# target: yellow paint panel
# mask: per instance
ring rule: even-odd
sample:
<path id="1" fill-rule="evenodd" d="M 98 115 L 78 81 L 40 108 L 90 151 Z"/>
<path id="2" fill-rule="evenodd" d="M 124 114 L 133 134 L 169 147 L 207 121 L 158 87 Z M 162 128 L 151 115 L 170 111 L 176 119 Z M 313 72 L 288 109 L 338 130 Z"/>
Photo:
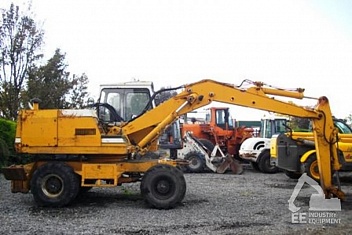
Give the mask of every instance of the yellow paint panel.
<path id="1" fill-rule="evenodd" d="M 27 110 L 21 113 L 22 125 L 20 125 L 21 131 L 20 129 L 21 135 L 22 145 L 37 146 L 57 146 L 57 110 L 46 110 L 40 111 Z"/>
<path id="2" fill-rule="evenodd" d="M 97 146 L 101 146 L 101 142 L 100 133 L 97 126 L 96 119 L 92 117 L 80 117 L 62 116 L 58 118 L 58 137 L 59 135 L 58 144 L 60 146 L 91 146 L 89 147 Z M 93 129 L 97 130 L 94 132 L 91 130 Z"/>
<path id="3" fill-rule="evenodd" d="M 115 164 L 83 164 L 82 169 L 82 178 L 85 179 L 113 179 L 117 180 L 117 165 Z"/>

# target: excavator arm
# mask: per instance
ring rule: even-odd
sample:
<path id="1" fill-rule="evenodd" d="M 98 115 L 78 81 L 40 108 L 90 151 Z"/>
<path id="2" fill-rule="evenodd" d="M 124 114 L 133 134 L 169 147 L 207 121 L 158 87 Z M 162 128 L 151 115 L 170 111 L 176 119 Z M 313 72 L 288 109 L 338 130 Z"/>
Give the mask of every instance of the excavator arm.
<path id="1" fill-rule="evenodd" d="M 292 103 L 277 100 L 276 96 L 299 99 L 308 98 L 304 96 L 304 89 L 298 88 L 296 91 L 279 89 L 265 86 L 262 82 L 253 82 L 249 88 L 243 89 L 237 86 L 231 84 L 218 82 L 213 80 L 202 80 L 198 82 L 182 86 L 183 91 L 151 110 L 131 121 L 122 127 L 122 131 L 129 139 L 132 146 L 132 151 L 140 151 L 158 138 L 164 129 L 182 115 L 207 105 L 214 101 L 246 107 L 278 113 L 292 116 L 311 119 L 313 123 L 313 129 L 316 146 L 321 185 L 327 199 L 333 196 L 343 199 L 345 194 L 332 184 L 332 170 L 339 170 L 340 166 L 337 156 L 337 152 L 335 144 L 337 140 L 337 131 L 334 125 L 332 115 L 327 97 L 322 96 L 318 99 L 315 107 L 311 109 L 296 105 Z"/>

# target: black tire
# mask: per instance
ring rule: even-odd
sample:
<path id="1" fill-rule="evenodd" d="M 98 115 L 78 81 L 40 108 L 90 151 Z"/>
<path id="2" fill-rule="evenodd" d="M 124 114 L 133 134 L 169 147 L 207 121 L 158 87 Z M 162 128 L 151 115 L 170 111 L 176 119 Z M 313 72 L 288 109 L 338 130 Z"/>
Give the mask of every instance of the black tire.
<path id="1" fill-rule="evenodd" d="M 41 166 L 35 171 L 31 180 L 31 191 L 36 202 L 40 206 L 60 207 L 65 206 L 72 202 L 75 199 L 79 192 L 80 187 L 79 182 L 79 177 L 74 173 L 73 169 L 64 163 L 58 162 L 52 162 Z"/>
<path id="2" fill-rule="evenodd" d="M 302 174 L 300 173 L 290 171 L 284 170 L 284 172 L 289 178 L 294 179 L 298 179 L 300 178 Z"/>
<path id="3" fill-rule="evenodd" d="M 210 150 L 210 154 L 212 152 L 215 146 L 210 140 L 204 139 L 198 139 L 206 148 L 209 152 Z"/>
<path id="4" fill-rule="evenodd" d="M 185 166 L 187 172 L 194 173 L 199 173 L 204 172 L 205 166 L 205 159 L 204 155 L 196 151 L 191 151 L 185 155 L 185 160 L 189 161 L 189 164 Z"/>
<path id="5" fill-rule="evenodd" d="M 250 162 L 250 163 L 252 167 L 255 171 L 261 172 L 260 168 L 259 167 L 257 162 Z"/>
<path id="6" fill-rule="evenodd" d="M 185 195 L 186 191 L 186 183 L 182 171 L 181 171 L 175 167 L 163 164 L 159 164 L 150 168 L 145 174 L 142 179 L 140 187 L 142 195 L 147 204 L 155 208 L 160 209 L 169 209 L 173 208 L 179 204 L 183 199 Z"/>
<path id="7" fill-rule="evenodd" d="M 306 161 L 304 164 L 305 168 L 305 172 L 306 172 L 308 176 L 315 180 L 315 181 L 320 182 L 320 178 L 318 164 L 316 154 L 312 154 Z"/>
<path id="8" fill-rule="evenodd" d="M 259 156 L 258 166 L 261 172 L 265 173 L 269 173 L 271 174 L 276 173 L 278 172 L 278 168 L 270 163 L 270 151 L 268 150 L 264 150 Z"/>

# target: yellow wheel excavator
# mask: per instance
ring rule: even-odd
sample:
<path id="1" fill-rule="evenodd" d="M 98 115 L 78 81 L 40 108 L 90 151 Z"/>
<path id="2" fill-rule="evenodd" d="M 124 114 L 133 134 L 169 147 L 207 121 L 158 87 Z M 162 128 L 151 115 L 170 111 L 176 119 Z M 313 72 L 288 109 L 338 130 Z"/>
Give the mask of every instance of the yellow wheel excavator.
<path id="1" fill-rule="evenodd" d="M 119 103 L 130 111 L 123 114 L 113 106 L 105 103 L 95 104 L 95 109 L 69 110 L 58 109 L 42 110 L 38 102 L 34 100 L 33 109 L 21 110 L 18 116 L 15 143 L 16 151 L 25 157 L 29 154 L 33 156 L 34 161 L 26 165 L 16 165 L 3 168 L 3 172 L 6 179 L 11 181 L 11 188 L 12 192 L 32 193 L 36 203 L 41 206 L 50 206 L 57 207 L 71 204 L 80 192 L 91 187 L 112 187 L 127 183 L 140 181 L 141 194 L 147 203 L 153 207 L 163 209 L 173 208 L 183 201 L 186 191 L 186 182 L 182 172 L 176 167 L 185 162 L 175 159 L 155 159 L 146 156 L 156 149 L 158 138 L 166 128 L 182 115 L 207 105 L 214 101 L 311 119 L 313 123 L 315 145 L 321 185 L 326 198 L 337 197 L 342 199 L 345 195 L 339 188 L 332 184 L 332 172 L 340 169 L 335 143 L 339 141 L 339 135 L 334 125 L 328 98 L 323 96 L 317 99 L 316 107 L 310 109 L 285 102 L 273 97 L 287 97 L 299 99 L 305 98 L 303 89 L 291 90 L 277 89 L 260 82 L 245 81 L 249 84 L 246 88 L 212 80 L 202 80 L 197 82 L 180 86 L 174 89 L 181 92 L 154 108 L 150 105 L 154 97 L 142 94 L 137 97 L 124 99 L 131 103 Z M 111 96 L 106 99 L 112 99 L 117 103 L 121 101 L 117 96 Z M 139 89 L 131 89 L 132 94 Z M 134 113 L 133 110 L 140 110 L 140 113 Z"/>

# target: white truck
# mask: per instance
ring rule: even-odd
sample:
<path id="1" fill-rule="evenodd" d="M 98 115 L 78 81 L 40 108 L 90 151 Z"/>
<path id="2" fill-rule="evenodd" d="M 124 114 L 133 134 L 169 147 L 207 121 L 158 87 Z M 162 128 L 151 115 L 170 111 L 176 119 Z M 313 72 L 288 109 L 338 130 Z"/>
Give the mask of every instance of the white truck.
<path id="1" fill-rule="evenodd" d="M 240 157 L 245 160 L 248 160 L 254 169 L 261 172 L 266 173 L 275 173 L 278 171 L 277 167 L 270 163 L 270 140 L 272 135 L 286 132 L 286 128 L 285 126 L 288 120 L 288 117 L 280 116 L 270 115 L 268 116 L 264 116 L 261 120 L 261 125 L 258 137 L 254 137 L 246 139 L 241 145 L 239 152 Z"/>

